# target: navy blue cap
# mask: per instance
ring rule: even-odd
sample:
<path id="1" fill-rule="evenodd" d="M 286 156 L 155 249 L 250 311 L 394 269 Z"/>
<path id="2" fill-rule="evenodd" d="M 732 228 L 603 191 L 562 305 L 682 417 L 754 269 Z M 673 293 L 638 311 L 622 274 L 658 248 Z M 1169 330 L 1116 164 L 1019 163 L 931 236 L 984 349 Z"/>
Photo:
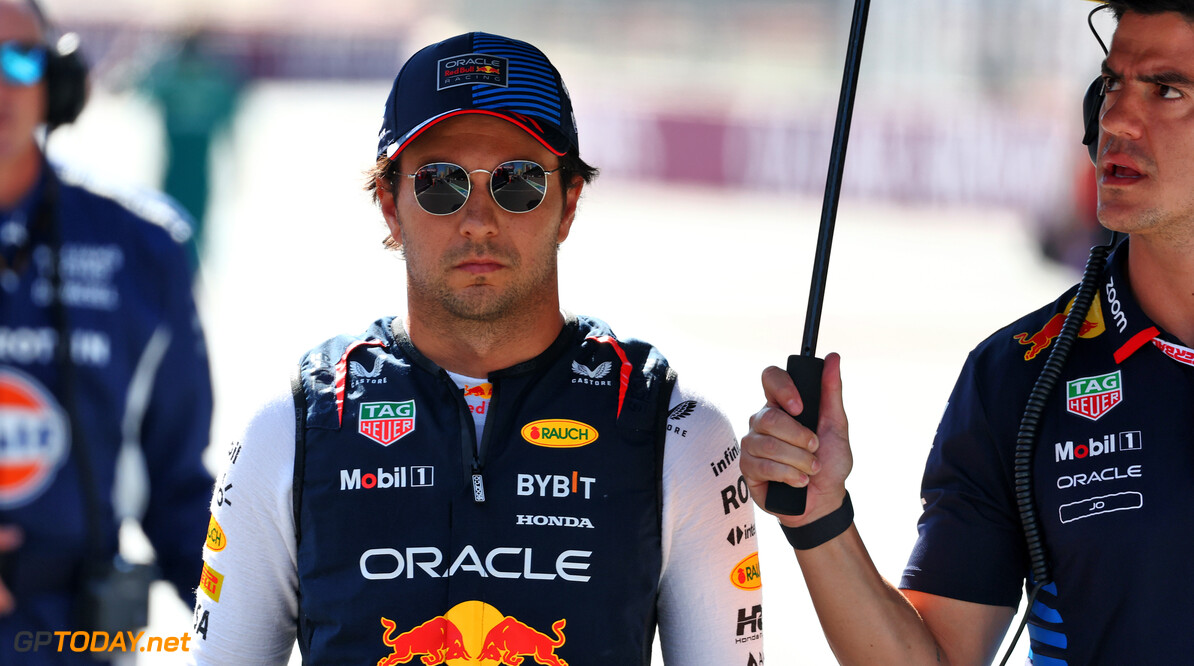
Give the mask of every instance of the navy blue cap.
<path id="1" fill-rule="evenodd" d="M 420 50 L 409 59 L 397 75 L 386 103 L 376 157 L 386 155 L 392 160 L 423 131 L 447 118 L 466 113 L 494 115 L 509 121 L 527 132 L 555 154 L 562 155 L 578 146 L 574 115 L 568 93 L 559 73 L 542 52 L 528 43 L 492 34 L 473 32 L 456 36 Z"/>

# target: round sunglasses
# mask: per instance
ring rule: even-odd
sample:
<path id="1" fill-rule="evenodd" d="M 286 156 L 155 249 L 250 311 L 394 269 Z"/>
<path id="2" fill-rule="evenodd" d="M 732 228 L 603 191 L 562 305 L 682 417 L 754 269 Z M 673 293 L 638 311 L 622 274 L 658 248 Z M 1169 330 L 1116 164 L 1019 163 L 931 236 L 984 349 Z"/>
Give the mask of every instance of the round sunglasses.
<path id="1" fill-rule="evenodd" d="M 538 207 L 547 193 L 547 176 L 562 169 L 545 170 L 541 165 L 529 160 L 509 160 L 491 170 L 479 169 L 468 171 L 456 164 L 445 162 L 437 162 L 424 165 L 411 174 L 396 174 L 413 180 L 415 200 L 422 209 L 432 215 L 443 216 L 452 214 L 464 206 L 471 192 L 471 174 L 481 172 L 489 174 L 489 190 L 494 200 L 502 209 L 512 213 L 527 213 Z"/>

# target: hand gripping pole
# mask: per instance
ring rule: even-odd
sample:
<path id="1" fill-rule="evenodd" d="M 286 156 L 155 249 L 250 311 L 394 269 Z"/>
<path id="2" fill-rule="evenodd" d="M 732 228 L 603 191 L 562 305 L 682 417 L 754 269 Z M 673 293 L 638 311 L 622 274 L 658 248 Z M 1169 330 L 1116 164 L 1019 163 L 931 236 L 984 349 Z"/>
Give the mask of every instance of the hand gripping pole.
<path id="1" fill-rule="evenodd" d="M 832 239 L 844 170 L 845 159 L 869 8 L 869 0 L 856 0 L 854 9 L 835 126 L 809 297 L 801 355 L 788 356 L 787 369 L 801 396 L 805 408 L 796 420 L 815 433 L 819 412 L 821 379 L 823 360 L 814 356 L 825 290 Z M 786 515 L 804 514 L 808 490 L 773 481 L 768 486 L 765 508 L 770 512 Z"/>

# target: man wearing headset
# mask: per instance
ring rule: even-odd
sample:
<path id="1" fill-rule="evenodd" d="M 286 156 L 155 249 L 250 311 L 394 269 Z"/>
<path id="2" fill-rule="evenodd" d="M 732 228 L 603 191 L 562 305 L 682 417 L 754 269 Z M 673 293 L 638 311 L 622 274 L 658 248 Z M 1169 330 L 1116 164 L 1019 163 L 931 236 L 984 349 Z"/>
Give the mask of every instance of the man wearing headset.
<path id="1" fill-rule="evenodd" d="M 558 71 L 536 47 L 517 40 L 475 31 L 428 46 L 411 57 L 396 78 L 385 108 L 374 172 L 367 181 L 390 233 L 386 243 L 406 259 L 406 317 L 381 317 L 361 335 L 333 338 L 302 357 L 293 388 L 259 411 L 233 449 L 211 506 L 218 538 L 207 541 L 194 621 L 195 655 L 203 664 L 285 663 L 296 637 L 306 663 L 437 663 L 648 664 L 657 624 L 667 663 L 709 665 L 761 663 L 762 608 L 752 513 L 738 469 L 736 437 L 724 416 L 703 398 L 678 387 L 667 361 L 647 342 L 615 336 L 605 322 L 560 311 L 557 277 L 557 247 L 569 236 L 581 191 L 597 172 L 581 159 L 571 103 Z M 320 249 L 301 280 L 342 280 L 343 252 Z M 391 286 L 345 283 L 343 288 L 373 288 L 382 301 L 397 293 Z M 623 257 L 602 258 L 612 272 Z"/>
<path id="2" fill-rule="evenodd" d="M 1076 316 L 1070 356 L 1024 426 L 1036 429 L 1035 446 L 1018 461 L 1015 450 L 1028 397 L 1054 347 L 1075 288 L 1053 303 L 993 334 L 969 355 L 940 425 L 924 472 L 919 539 L 897 590 L 878 574 L 853 523 L 845 482 L 852 463 L 837 355 L 826 358 L 816 435 L 788 416 L 801 411 L 801 398 L 784 372 L 772 366 L 762 376 L 768 404 L 751 419 L 751 432 L 743 438 L 742 470 L 762 507 L 769 479 L 809 488 L 805 514 L 779 518 L 790 537 L 829 643 L 842 664 L 990 663 L 1024 590 L 1039 588 L 1027 611 L 1033 664 L 1187 664 L 1194 649 L 1194 578 L 1186 574 L 1194 542 L 1194 518 L 1189 508 L 1194 492 L 1194 410 L 1190 409 L 1194 372 L 1194 83 L 1194 3 L 1187 0 L 1113 0 L 1108 4 L 1119 22 L 1101 74 L 1105 99 L 1093 114 L 1099 219 L 1106 228 L 1128 235 L 1101 269 L 1091 271 L 1092 304 L 1084 319 Z M 1026 512 L 1044 539 L 1026 537 L 1016 499 L 1018 474 L 1032 484 L 1022 493 L 1034 500 Z"/>
<path id="3" fill-rule="evenodd" d="M 20 0 L 0 0 L 0 663 L 76 663 L 90 659 L 90 652 L 39 641 L 52 632 L 80 632 L 105 629 L 128 605 L 98 606 L 97 597 L 113 600 L 115 587 L 130 581 L 137 570 L 113 570 L 119 517 L 112 502 L 118 457 L 124 447 L 142 452 L 150 488 L 141 523 L 154 548 L 161 573 L 188 601 L 202 563 L 195 541 L 203 536 L 212 479 L 199 458 L 208 441 L 212 400 L 208 363 L 191 290 L 189 265 L 181 244 L 189 228 L 167 200 L 146 194 L 117 199 L 95 193 L 48 163 L 39 138 L 41 128 L 71 122 L 84 105 L 86 69 L 78 55 L 50 45 L 37 7 Z"/>

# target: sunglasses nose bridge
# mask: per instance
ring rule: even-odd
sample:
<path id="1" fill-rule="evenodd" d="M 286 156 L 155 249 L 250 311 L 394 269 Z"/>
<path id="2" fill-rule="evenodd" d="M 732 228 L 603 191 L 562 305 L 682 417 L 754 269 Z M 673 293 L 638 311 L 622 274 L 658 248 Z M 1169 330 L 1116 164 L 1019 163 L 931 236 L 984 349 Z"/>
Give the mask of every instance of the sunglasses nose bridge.
<path id="1" fill-rule="evenodd" d="M 484 169 L 475 169 L 470 171 L 466 171 L 471 186 L 475 189 L 477 184 L 483 185 L 482 190 L 484 191 L 488 191 L 490 181 L 492 177 L 492 171 Z M 474 177 L 478 174 L 483 174 L 483 179 L 474 182 Z"/>
<path id="2" fill-rule="evenodd" d="M 462 205 L 461 210 L 465 213 L 461 223 L 461 233 L 471 236 L 476 235 L 492 235 L 496 233 L 496 203 L 491 194 L 490 184 L 493 170 L 481 169 L 465 171 L 468 177 L 470 190 L 466 200 Z M 480 176 L 479 180 L 473 179 Z"/>

